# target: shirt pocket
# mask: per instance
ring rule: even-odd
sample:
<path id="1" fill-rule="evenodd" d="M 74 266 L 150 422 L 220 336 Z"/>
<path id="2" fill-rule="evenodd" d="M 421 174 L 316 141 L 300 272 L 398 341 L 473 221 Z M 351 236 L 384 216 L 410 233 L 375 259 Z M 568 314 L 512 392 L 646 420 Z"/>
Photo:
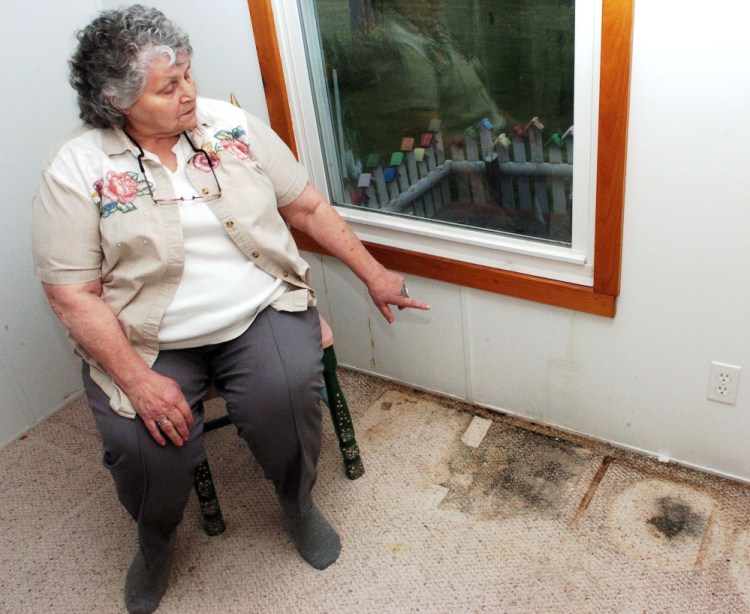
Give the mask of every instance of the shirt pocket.
<path id="1" fill-rule="evenodd" d="M 107 215 L 102 214 L 100 225 L 101 242 L 105 271 L 110 271 L 117 266 L 127 262 L 149 258 L 154 256 L 153 251 L 160 241 L 162 223 L 156 207 L 149 195 L 137 197 L 123 206 L 112 211 Z"/>

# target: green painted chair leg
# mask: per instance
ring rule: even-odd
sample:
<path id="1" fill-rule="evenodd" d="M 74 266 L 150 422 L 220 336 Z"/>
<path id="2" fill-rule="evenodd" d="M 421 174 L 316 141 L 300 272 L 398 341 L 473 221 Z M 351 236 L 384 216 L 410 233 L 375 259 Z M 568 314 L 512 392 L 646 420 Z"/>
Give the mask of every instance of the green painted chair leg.
<path id="1" fill-rule="evenodd" d="M 361 477 L 364 473 L 364 466 L 360 456 L 360 452 L 355 438 L 355 434 L 348 406 L 336 374 L 337 359 L 332 345 L 324 349 L 323 358 L 326 399 L 329 408 L 343 458 L 347 477 L 352 480 Z"/>
<path id="2" fill-rule="evenodd" d="M 207 461 L 203 461 L 196 469 L 194 480 L 194 484 L 203 518 L 203 524 L 205 532 L 210 536 L 218 535 L 224 532 L 226 528 L 219 503 L 214 486 L 210 469 Z"/>

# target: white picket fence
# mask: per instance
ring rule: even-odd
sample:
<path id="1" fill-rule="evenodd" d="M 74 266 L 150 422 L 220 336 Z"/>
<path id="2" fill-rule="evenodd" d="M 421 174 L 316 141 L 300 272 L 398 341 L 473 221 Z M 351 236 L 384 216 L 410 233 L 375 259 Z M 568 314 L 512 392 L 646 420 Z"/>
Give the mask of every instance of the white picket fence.
<path id="1" fill-rule="evenodd" d="M 438 122 L 431 123 L 431 130 L 423 134 L 418 143 L 409 137 L 403 140 L 400 149 L 385 161 L 371 155 L 358 182 L 363 206 L 391 212 L 563 241 L 570 241 L 570 223 L 572 212 L 573 132 L 572 127 L 561 137 L 554 135 L 544 144 L 542 140 L 542 124 L 535 118 L 524 128 L 517 127 L 510 135 L 502 134 L 493 141 L 491 124 L 484 119 L 477 127 L 475 134 L 454 138 L 446 145 Z"/>

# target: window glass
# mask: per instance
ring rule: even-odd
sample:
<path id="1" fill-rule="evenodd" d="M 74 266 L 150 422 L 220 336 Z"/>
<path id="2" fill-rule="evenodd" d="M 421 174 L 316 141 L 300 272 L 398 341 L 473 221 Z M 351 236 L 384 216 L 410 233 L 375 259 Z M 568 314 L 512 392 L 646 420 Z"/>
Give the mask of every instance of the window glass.
<path id="1" fill-rule="evenodd" d="M 570 246 L 572 230 L 574 19 L 574 0 L 314 0 L 312 9 L 305 9 L 308 56 L 321 64 L 310 71 L 316 82 L 317 103 L 332 194 L 337 204 L 496 233 L 508 234 Z"/>

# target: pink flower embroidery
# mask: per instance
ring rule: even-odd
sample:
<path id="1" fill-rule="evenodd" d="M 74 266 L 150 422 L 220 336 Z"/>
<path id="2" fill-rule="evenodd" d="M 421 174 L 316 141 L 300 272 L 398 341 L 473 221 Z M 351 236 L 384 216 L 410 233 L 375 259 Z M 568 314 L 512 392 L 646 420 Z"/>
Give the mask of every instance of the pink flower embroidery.
<path id="1" fill-rule="evenodd" d="M 241 161 L 246 161 L 250 159 L 252 155 L 250 146 L 247 139 L 247 135 L 245 131 L 240 125 L 231 130 L 221 130 L 213 136 L 218 140 L 216 150 L 221 153 L 226 152 Z"/>
<path id="2" fill-rule="evenodd" d="M 133 201 L 139 196 L 149 193 L 149 186 L 145 179 L 139 180 L 137 173 L 108 171 L 104 178 L 97 179 L 93 184 L 94 191 L 92 197 L 100 208 L 101 214 L 105 218 L 117 211 L 124 213 L 136 210 L 136 206 Z"/>
<path id="3" fill-rule="evenodd" d="M 251 158 L 251 152 L 244 129 L 238 126 L 232 130 L 221 130 L 214 135 L 216 143 L 206 142 L 200 148 L 207 153 L 208 158 L 201 153 L 195 154 L 190 161 L 193 167 L 204 172 L 209 172 L 219 166 L 221 157 L 225 152 L 241 161 L 245 161 Z"/>
<path id="4" fill-rule="evenodd" d="M 219 158 L 216 152 L 212 151 L 207 151 L 208 158 L 201 153 L 195 154 L 191 160 L 193 167 L 204 172 L 210 172 L 211 168 L 215 169 L 219 164 Z M 203 150 L 207 149 L 205 145 Z M 209 164 L 209 159 L 210 161 L 210 167 Z"/>
<path id="5" fill-rule="evenodd" d="M 230 140 L 228 139 L 220 141 L 219 146 L 222 150 L 226 151 L 238 159 L 242 161 L 249 159 L 249 152 L 250 150 L 248 144 L 239 138 Z"/>
<path id="6" fill-rule="evenodd" d="M 124 203 L 132 203 L 138 194 L 139 188 L 137 181 L 133 178 L 131 174 L 125 172 L 119 173 L 112 171 L 108 171 L 103 181 L 101 189 L 102 197 L 107 201 L 112 201 Z"/>

